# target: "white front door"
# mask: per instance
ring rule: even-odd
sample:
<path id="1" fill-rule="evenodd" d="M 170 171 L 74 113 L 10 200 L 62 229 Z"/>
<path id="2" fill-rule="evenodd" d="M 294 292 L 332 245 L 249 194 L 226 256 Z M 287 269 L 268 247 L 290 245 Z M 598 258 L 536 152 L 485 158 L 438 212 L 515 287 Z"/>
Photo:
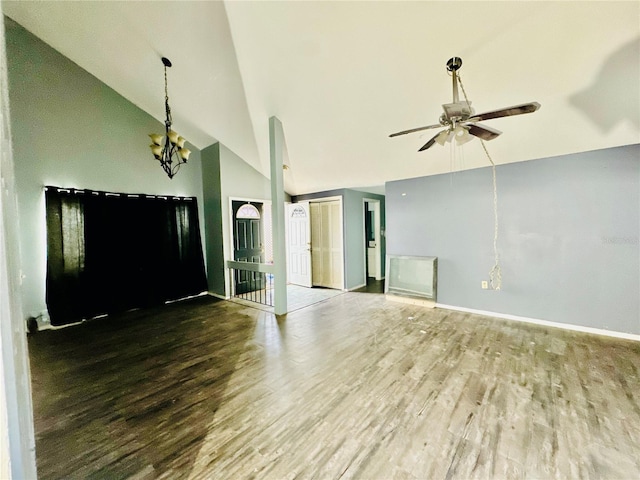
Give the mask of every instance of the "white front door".
<path id="1" fill-rule="evenodd" d="M 289 242 L 288 245 L 288 278 L 290 283 L 308 287 L 312 287 L 310 222 L 310 213 L 309 202 L 301 202 L 287 205 L 288 229 Z"/>

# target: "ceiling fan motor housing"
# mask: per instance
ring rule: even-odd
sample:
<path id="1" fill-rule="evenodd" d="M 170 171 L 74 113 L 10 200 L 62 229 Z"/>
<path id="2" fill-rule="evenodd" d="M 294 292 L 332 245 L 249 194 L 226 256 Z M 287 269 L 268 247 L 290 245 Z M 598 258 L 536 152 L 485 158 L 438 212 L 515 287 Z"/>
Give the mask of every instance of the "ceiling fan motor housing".
<path id="1" fill-rule="evenodd" d="M 471 106 L 471 102 L 464 101 L 460 101 L 460 102 L 445 104 L 442 105 L 446 118 L 451 121 L 455 119 L 456 121 L 465 120 L 475 113 L 474 109 Z"/>

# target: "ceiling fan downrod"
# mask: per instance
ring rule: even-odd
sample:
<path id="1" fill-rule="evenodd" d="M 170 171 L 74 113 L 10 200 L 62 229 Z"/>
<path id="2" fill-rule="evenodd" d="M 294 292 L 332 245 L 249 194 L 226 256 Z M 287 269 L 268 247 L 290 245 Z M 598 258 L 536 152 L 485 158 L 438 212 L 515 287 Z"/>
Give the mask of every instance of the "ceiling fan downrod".
<path id="1" fill-rule="evenodd" d="M 458 84 L 457 71 L 462 67 L 462 61 L 460 57 L 453 57 L 449 59 L 446 65 L 448 71 L 452 73 L 453 97 L 453 103 L 457 103 L 459 100 Z"/>

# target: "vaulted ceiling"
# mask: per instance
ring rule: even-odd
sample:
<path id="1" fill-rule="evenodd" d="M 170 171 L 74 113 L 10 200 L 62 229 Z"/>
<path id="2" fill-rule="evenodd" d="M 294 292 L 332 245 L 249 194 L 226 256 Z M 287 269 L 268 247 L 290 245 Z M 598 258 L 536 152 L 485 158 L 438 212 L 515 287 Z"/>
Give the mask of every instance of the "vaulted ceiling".
<path id="1" fill-rule="evenodd" d="M 535 114 L 487 121 L 504 134 L 486 145 L 497 164 L 501 164 L 640 142 L 640 2 L 428 2 L 301 2 L 248 1 L 120 2 L 2 2 L 3 12 L 154 117 L 164 120 L 162 55 L 174 63 L 169 72 L 169 91 L 175 129 L 200 149 L 219 141 L 264 174 L 269 175 L 268 118 L 275 115 L 283 122 L 287 151 L 286 190 L 293 195 L 335 188 L 381 186 L 385 181 L 441 173 L 452 169 L 480 167 L 489 164 L 477 140 L 454 149 L 437 145 L 425 152 L 416 152 L 435 132 L 429 131 L 389 139 L 390 132 L 436 123 L 444 104 L 451 101 L 451 80 L 444 65 L 452 55 L 463 58 L 461 74 L 467 94 L 478 112 L 535 100 L 543 105 Z"/>

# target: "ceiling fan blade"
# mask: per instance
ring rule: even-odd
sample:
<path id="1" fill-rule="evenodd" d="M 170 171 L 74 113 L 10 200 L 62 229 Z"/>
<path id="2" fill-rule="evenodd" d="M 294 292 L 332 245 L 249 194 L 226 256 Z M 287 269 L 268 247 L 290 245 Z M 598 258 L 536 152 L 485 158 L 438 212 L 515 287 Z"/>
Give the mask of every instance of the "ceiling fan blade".
<path id="1" fill-rule="evenodd" d="M 434 136 L 424 145 L 418 150 L 420 152 L 426 150 L 432 146 L 436 143 L 436 138 L 443 132 L 439 132 Z"/>
<path id="2" fill-rule="evenodd" d="M 482 139 L 483 140 L 491 140 L 499 136 L 502 132 L 493 128 L 484 125 L 478 124 L 471 124 L 466 126 L 470 134 Z"/>
<path id="3" fill-rule="evenodd" d="M 509 116 L 519 115 L 528 113 L 532 113 L 538 110 L 541 105 L 537 102 L 531 102 L 529 103 L 521 104 L 506 108 L 499 109 L 475 115 L 467 119 L 466 121 L 471 122 L 481 121 L 491 119 Z"/>
<path id="4" fill-rule="evenodd" d="M 442 125 L 438 124 L 434 125 L 431 125 L 423 127 L 420 127 L 394 133 L 389 135 L 389 137 L 393 137 L 397 136 L 416 132 L 429 129 L 442 127 Z"/>

